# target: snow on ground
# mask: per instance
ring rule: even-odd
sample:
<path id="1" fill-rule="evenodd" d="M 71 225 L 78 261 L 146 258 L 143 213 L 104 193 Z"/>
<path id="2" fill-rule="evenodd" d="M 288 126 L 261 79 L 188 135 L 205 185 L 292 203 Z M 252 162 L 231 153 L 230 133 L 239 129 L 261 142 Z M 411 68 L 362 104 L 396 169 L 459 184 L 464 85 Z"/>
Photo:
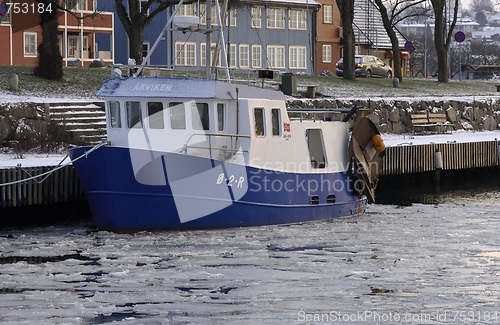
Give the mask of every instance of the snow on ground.
<path id="1" fill-rule="evenodd" d="M 384 142 L 387 146 L 410 145 L 414 145 L 436 143 L 447 143 L 456 142 L 458 143 L 471 142 L 492 141 L 500 139 L 500 130 L 494 131 L 470 131 L 461 130 L 446 134 L 421 135 L 403 134 L 399 135 L 393 134 L 382 134 Z"/>
<path id="2" fill-rule="evenodd" d="M 8 154 L 2 153 L 4 154 L 0 154 L 0 168 L 5 168 L 21 166 L 22 167 L 52 166 L 56 166 L 65 158 L 66 154 L 14 154 L 10 153 Z M 69 158 L 66 158 L 63 163 L 64 165 L 70 162 Z"/>

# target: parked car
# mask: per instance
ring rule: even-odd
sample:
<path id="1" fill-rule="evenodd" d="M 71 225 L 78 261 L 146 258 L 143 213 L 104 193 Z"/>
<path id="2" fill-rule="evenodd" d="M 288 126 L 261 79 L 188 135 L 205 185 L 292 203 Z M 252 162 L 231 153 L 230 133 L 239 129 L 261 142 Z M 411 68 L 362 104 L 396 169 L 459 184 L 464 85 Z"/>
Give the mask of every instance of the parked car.
<path id="1" fill-rule="evenodd" d="M 364 77 L 368 78 L 375 77 L 392 78 L 392 69 L 380 59 L 374 56 L 370 55 L 355 55 L 355 69 L 356 77 Z M 336 63 L 336 76 L 343 76 L 343 57 Z"/>

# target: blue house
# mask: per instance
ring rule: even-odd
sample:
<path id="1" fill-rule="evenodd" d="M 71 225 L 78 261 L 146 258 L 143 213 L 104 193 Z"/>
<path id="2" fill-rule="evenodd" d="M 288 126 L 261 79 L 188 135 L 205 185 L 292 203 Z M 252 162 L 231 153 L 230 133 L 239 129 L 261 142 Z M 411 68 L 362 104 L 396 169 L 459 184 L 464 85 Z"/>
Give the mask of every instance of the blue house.
<path id="1" fill-rule="evenodd" d="M 321 5 L 315 0 L 269 0 L 267 1 L 243 1 L 239 7 L 229 8 L 223 33 L 227 51 L 227 62 L 231 68 L 244 70 L 271 69 L 287 72 L 314 74 L 315 25 L 316 13 Z M 206 35 L 189 29 L 183 32 L 175 31 L 176 26 L 172 25 L 160 42 L 147 64 L 172 66 L 198 70 L 206 65 Z M 115 62 L 126 64 L 129 56 L 127 35 L 116 13 L 113 0 L 99 1 L 99 9 L 115 12 L 115 36 L 114 40 Z M 144 36 L 143 53 L 145 57 L 161 32 L 175 8 L 169 8 L 157 16 L 145 29 Z M 182 5 L 177 16 L 198 16 L 201 29 L 206 26 L 207 11 L 205 2 Z M 215 7 L 212 3 L 211 14 L 213 26 L 217 21 Z M 104 50 L 109 46 L 104 38 L 99 44 L 100 49 Z M 215 51 L 216 33 L 212 33 L 212 42 L 211 51 Z M 224 61 L 219 57 L 218 66 Z"/>

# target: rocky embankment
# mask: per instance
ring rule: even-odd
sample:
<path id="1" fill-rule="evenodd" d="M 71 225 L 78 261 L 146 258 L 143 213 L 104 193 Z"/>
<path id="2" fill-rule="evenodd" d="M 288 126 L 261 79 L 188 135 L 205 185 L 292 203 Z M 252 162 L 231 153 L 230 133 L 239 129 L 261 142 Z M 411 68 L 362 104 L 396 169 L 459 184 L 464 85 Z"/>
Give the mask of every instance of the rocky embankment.
<path id="1" fill-rule="evenodd" d="M 288 107 L 301 108 L 333 108 L 344 107 L 349 108 L 355 105 L 374 110 L 368 117 L 379 127 L 381 133 L 403 134 L 412 132 L 411 114 L 429 112 L 446 114 L 447 122 L 453 125 L 455 130 L 468 130 L 483 131 L 500 129 L 500 98 L 481 99 L 459 98 L 453 99 L 445 99 L 421 100 L 416 98 L 408 99 L 381 99 L 359 100 L 323 99 L 312 99 L 308 100 L 298 99 L 288 99 Z"/>

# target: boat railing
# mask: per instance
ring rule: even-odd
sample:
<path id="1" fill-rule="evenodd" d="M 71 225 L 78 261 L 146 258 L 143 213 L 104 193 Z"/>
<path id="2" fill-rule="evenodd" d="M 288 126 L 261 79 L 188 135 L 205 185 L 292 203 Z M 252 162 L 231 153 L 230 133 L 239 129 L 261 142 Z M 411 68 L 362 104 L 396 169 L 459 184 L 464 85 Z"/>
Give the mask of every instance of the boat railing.
<path id="1" fill-rule="evenodd" d="M 321 121 L 325 122 L 338 121 L 342 121 L 347 114 L 351 109 L 345 108 L 319 108 L 315 109 L 305 108 L 289 108 L 287 110 L 290 121 L 314 121 L 312 122 Z"/>
<path id="2" fill-rule="evenodd" d="M 277 87 L 281 84 L 279 70 L 274 70 L 273 79 L 259 78 L 259 70 L 235 68 L 229 68 L 229 79 L 224 72 L 226 68 L 219 66 L 210 66 L 211 76 L 215 76 L 215 80 L 242 84 L 266 87 Z M 142 71 L 142 76 L 156 77 L 187 78 L 206 80 L 207 78 L 207 70 L 196 66 L 183 66 L 161 65 L 145 65 Z M 110 66 L 112 69 L 112 75 L 117 76 L 113 72 L 116 69 L 120 70 L 120 75 L 132 77 L 140 66 L 141 65 L 131 64 L 127 65 L 123 64 L 114 64 Z"/>
<path id="3" fill-rule="evenodd" d="M 245 153 L 249 151 L 237 147 L 239 139 L 244 138 L 251 138 L 247 135 L 228 134 L 222 133 L 195 133 L 190 136 L 186 142 L 183 147 L 182 153 L 188 154 L 188 149 L 193 149 L 208 150 L 210 159 L 213 159 L 213 151 L 220 151 L 220 160 L 227 160 L 233 157 L 237 152 L 241 152 Z M 214 147 L 214 138 L 223 138 L 230 139 L 230 146 L 224 145 L 219 146 L 221 147 Z M 205 138 L 203 142 L 207 140 L 207 146 L 199 145 L 198 144 L 192 145 L 188 144 L 196 137 L 203 137 Z"/>

